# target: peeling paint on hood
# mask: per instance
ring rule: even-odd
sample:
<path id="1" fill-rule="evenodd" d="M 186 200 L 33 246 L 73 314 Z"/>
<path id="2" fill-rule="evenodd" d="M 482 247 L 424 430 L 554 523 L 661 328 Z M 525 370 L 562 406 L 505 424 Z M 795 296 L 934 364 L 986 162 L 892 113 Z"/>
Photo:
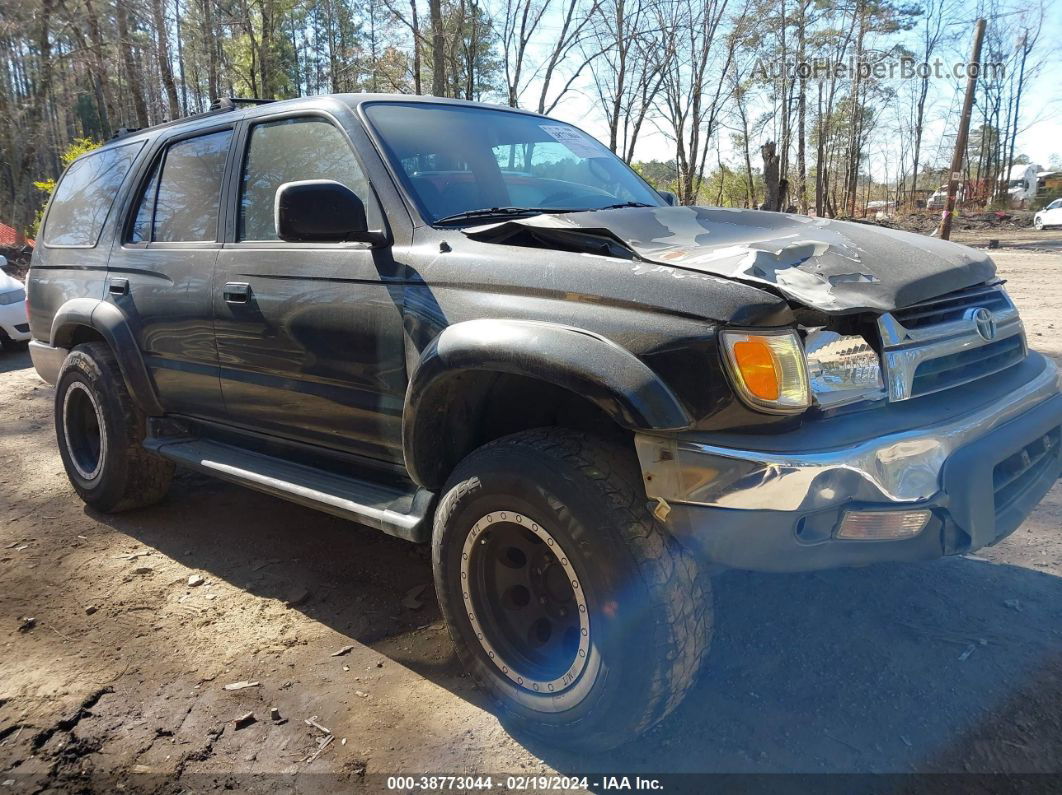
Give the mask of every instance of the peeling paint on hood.
<path id="1" fill-rule="evenodd" d="M 695 207 L 621 208 L 619 209 L 538 216 L 465 229 L 466 236 L 483 242 L 582 251 L 626 259 L 633 276 L 670 268 L 677 277 L 684 271 L 697 271 L 770 288 L 787 298 L 825 312 L 891 311 L 958 289 L 981 283 L 995 276 L 994 262 L 980 251 L 934 238 L 870 225 L 751 210 Z"/>

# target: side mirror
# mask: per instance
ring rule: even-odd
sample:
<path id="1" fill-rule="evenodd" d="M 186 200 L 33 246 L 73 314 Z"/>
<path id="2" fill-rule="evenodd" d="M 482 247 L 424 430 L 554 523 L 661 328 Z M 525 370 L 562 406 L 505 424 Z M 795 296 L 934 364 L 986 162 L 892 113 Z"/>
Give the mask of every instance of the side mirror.
<path id="1" fill-rule="evenodd" d="M 676 195 L 670 191 L 658 190 L 657 192 L 665 201 L 668 205 L 672 206 L 676 206 L 678 203 L 678 199 Z"/>
<path id="2" fill-rule="evenodd" d="M 308 180 L 283 183 L 275 193 L 274 218 L 278 237 L 282 240 L 292 242 L 379 242 L 380 234 L 369 231 L 364 204 L 360 198 L 346 186 L 332 180 Z"/>

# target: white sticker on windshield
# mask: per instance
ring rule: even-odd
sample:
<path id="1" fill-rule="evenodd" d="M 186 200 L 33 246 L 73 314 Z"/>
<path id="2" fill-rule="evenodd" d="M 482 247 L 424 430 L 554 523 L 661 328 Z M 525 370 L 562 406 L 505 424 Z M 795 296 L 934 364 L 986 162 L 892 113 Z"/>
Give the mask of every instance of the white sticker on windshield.
<path id="1" fill-rule="evenodd" d="M 552 138 L 565 146 L 576 156 L 585 158 L 606 157 L 609 153 L 604 146 L 580 131 L 573 128 L 561 125 L 540 125 L 541 129 Z"/>

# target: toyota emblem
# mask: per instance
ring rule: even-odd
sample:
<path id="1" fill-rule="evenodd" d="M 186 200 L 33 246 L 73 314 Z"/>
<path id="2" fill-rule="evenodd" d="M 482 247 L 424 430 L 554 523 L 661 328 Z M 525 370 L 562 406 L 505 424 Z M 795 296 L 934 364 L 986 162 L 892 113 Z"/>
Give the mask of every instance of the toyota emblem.
<path id="1" fill-rule="evenodd" d="M 990 341 L 995 338 L 997 331 L 997 327 L 995 319 L 991 311 L 985 308 L 978 308 L 970 311 L 970 316 L 974 322 L 978 334 L 986 341 Z"/>

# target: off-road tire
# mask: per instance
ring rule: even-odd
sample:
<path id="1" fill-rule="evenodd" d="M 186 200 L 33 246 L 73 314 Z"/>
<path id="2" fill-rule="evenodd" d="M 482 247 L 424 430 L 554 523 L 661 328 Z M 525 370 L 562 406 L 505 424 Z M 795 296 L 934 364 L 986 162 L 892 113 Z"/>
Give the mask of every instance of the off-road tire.
<path id="1" fill-rule="evenodd" d="M 445 487 L 435 517 L 432 548 L 436 590 L 457 654 L 478 685 L 491 696 L 507 729 L 572 749 L 601 751 L 621 745 L 653 727 L 681 703 L 696 679 L 709 646 L 713 616 L 710 581 L 699 572 L 696 562 L 650 513 L 634 451 L 581 432 L 557 428 L 545 428 L 518 433 L 487 444 L 461 461 Z M 598 655 L 598 667 L 585 667 L 566 695 L 530 693 L 504 674 L 486 651 L 464 601 L 461 562 L 466 539 L 485 514 L 501 517 L 501 511 L 516 512 L 546 528 L 566 554 L 581 582 L 589 614 L 590 653 Z"/>
<path id="2" fill-rule="evenodd" d="M 74 488 L 85 503 L 102 512 L 118 512 L 154 504 L 166 495 L 174 470 L 173 464 L 144 449 L 141 443 L 146 434 L 146 418 L 129 393 L 114 355 L 105 343 L 93 342 L 76 346 L 64 360 L 56 386 L 54 417 L 58 445 L 65 469 Z M 95 470 L 88 470 L 89 464 L 75 462 L 70 443 L 79 446 L 77 422 L 67 415 L 76 411 L 75 405 L 93 408 L 100 438 Z"/>

